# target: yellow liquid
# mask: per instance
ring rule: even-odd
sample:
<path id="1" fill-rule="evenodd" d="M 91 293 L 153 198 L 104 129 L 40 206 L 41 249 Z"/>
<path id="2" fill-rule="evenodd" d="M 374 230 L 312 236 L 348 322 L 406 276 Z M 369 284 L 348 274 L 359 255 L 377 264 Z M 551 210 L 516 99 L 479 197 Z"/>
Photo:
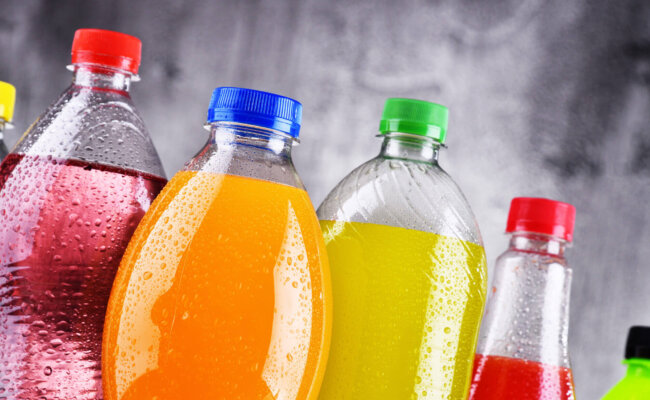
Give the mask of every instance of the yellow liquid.
<path id="1" fill-rule="evenodd" d="M 484 249 L 479 245 L 436 234 L 401 228 L 366 223 L 321 221 L 331 267 L 334 317 L 330 355 L 320 396 L 321 400 L 348 400 L 466 399 L 468 391 L 476 343 L 485 300 L 487 275 Z"/>

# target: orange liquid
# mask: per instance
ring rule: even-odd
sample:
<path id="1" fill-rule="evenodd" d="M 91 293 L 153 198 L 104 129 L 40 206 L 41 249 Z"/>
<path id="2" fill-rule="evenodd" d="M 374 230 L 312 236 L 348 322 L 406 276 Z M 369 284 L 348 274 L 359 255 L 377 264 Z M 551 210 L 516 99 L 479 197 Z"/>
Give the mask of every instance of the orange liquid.
<path id="1" fill-rule="evenodd" d="M 315 399 L 321 383 L 329 345 L 331 307 L 327 263 L 321 231 L 308 195 L 304 190 L 256 179 L 200 172 L 180 172 L 166 186 L 140 224 L 121 263 L 111 294 L 104 333 L 103 356 L 103 386 L 106 400 L 132 400 L 225 399 L 232 400 Z"/>

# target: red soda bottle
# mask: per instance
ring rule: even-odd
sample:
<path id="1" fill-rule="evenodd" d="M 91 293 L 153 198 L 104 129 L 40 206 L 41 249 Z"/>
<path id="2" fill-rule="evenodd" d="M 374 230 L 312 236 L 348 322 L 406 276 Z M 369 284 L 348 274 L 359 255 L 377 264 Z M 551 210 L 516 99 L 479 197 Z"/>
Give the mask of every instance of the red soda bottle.
<path id="1" fill-rule="evenodd" d="M 129 86 L 137 77 L 141 47 L 139 39 L 125 34 L 101 30 L 83 29 L 76 32 L 72 48 L 73 83 L 61 96 L 28 130 L 0 167 L 0 399 L 16 399 L 81 400 L 102 398 L 100 367 L 101 344 L 104 316 L 115 272 L 128 242 L 143 215 L 166 181 L 164 172 L 147 130 L 130 97 Z"/>
<path id="2" fill-rule="evenodd" d="M 469 398 L 473 400 L 511 399 L 524 400 L 563 400 L 574 399 L 574 387 L 568 352 L 568 331 L 570 288 L 572 272 L 565 259 L 565 249 L 572 239 L 576 209 L 570 204 L 539 198 L 516 198 L 512 200 L 506 231 L 511 237 L 509 248 L 497 260 L 494 277 L 483 325 L 481 330 Z"/>

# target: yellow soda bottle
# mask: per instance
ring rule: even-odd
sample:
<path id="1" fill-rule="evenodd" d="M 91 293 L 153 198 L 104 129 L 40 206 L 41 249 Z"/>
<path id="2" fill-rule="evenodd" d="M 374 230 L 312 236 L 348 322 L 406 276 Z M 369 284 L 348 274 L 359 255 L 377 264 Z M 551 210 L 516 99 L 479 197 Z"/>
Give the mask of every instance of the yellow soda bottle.
<path id="1" fill-rule="evenodd" d="M 13 127 L 11 124 L 13 116 L 16 91 L 14 86 L 8 83 L 0 81 L 0 162 L 7 156 L 9 152 L 4 140 L 4 129 Z"/>
<path id="2" fill-rule="evenodd" d="M 467 201 L 457 186 L 438 164 L 438 153 L 445 140 L 448 115 L 447 107 L 419 100 L 391 98 L 386 103 L 380 126 L 383 143 L 380 155 L 358 167 L 338 184 L 318 209 L 331 267 L 334 318 L 330 355 L 320 396 L 320 400 L 354 400 L 465 399 L 468 392 L 476 343 L 486 295 L 486 261 L 479 230 Z"/>

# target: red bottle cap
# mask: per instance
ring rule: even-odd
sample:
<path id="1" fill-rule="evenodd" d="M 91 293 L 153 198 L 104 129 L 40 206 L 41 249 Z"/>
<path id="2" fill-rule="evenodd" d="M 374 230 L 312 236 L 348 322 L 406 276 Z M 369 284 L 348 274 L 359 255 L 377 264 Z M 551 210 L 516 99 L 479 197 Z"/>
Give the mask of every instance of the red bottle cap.
<path id="1" fill-rule="evenodd" d="M 121 69 L 137 74 L 141 59 L 141 42 L 138 38 L 123 33 L 98 29 L 80 29 L 75 32 L 72 48 L 72 64 L 84 63 L 88 63 Z"/>
<path id="2" fill-rule="evenodd" d="M 575 207 L 567 203 L 541 198 L 531 198 L 519 197 L 512 200 L 510 208 L 506 230 L 507 233 L 518 232 L 530 232 L 556 236 L 565 240 L 571 242 L 573 238 L 573 234 L 575 218 Z"/>

